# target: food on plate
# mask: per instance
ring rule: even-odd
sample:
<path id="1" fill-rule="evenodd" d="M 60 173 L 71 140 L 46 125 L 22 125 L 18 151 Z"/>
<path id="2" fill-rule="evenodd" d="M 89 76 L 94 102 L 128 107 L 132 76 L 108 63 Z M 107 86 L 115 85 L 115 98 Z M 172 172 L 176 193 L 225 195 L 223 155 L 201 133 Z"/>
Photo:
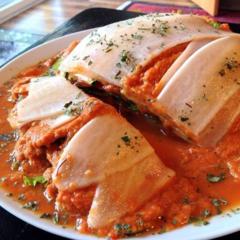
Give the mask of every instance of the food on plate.
<path id="1" fill-rule="evenodd" d="M 173 107 L 168 101 L 167 105 L 161 105 L 162 94 L 168 92 L 169 96 L 172 97 L 172 92 L 168 90 L 178 72 L 186 66 L 188 66 L 189 71 L 194 66 L 189 60 L 195 56 L 198 57 L 200 52 L 207 46 L 212 46 L 213 51 L 218 52 L 221 46 L 217 44 L 219 39 L 229 36 L 236 36 L 237 34 L 219 29 L 214 28 L 207 20 L 202 17 L 189 15 L 165 15 L 153 14 L 99 28 L 91 33 L 80 42 L 66 59 L 61 63 L 60 68 L 61 71 L 69 74 L 70 78 L 76 79 L 87 82 L 98 81 L 105 85 L 113 85 L 119 87 L 122 94 L 127 98 L 137 103 L 139 107 L 142 107 L 160 117 L 178 133 L 186 139 L 190 139 L 200 144 L 212 145 L 219 141 L 229 128 L 231 124 L 226 124 L 226 129 L 219 133 L 212 132 L 210 128 L 219 128 L 210 118 L 204 123 L 185 121 L 181 123 L 181 116 L 185 114 L 184 103 Z M 239 51 L 236 43 L 229 51 L 217 58 L 213 57 L 211 59 L 213 66 L 221 68 L 219 61 L 224 62 L 226 57 L 231 58 L 234 51 Z M 192 84 L 183 80 L 185 84 L 182 84 L 183 76 L 179 76 L 179 85 L 177 90 L 180 94 L 186 86 Z M 199 76 L 198 81 L 208 86 L 208 79 L 202 79 Z M 206 112 L 198 112 L 198 117 L 200 121 L 205 116 Z M 192 101 L 199 96 L 200 92 L 194 92 L 195 96 L 187 100 Z M 227 106 L 222 103 L 219 107 L 220 112 Z M 174 110 L 175 114 L 173 117 L 169 109 Z M 194 67 L 198 65 L 197 61 L 203 61 L 196 59 Z M 231 122 L 235 121 L 236 113 L 231 120 Z M 206 134 L 210 137 L 205 142 Z M 206 57 L 203 66 L 208 62 Z M 221 70 L 216 69 L 216 74 Z M 228 76 L 220 76 L 224 79 Z M 106 60 L 109 64 L 104 64 Z M 182 97 L 181 101 L 186 101 Z M 193 84 L 198 88 L 200 86 Z M 231 38 L 227 41 L 231 42 Z M 171 101 L 175 104 L 175 100 Z"/>
<path id="2" fill-rule="evenodd" d="M 239 149 L 240 136 L 239 111 L 240 38 L 238 34 L 231 32 L 227 26 L 199 16 L 172 14 L 152 14 L 112 24 L 95 30 L 83 39 L 75 42 L 55 56 L 25 70 L 1 87 L 0 112 L 7 121 L 0 122 L 0 168 L 1 186 L 15 199 L 22 203 L 24 209 L 34 211 L 43 219 L 50 219 L 56 224 L 60 224 L 65 227 L 74 226 L 77 231 L 115 238 L 135 236 L 152 233 L 162 233 L 192 223 L 207 225 L 210 217 L 239 205 L 240 174 Z"/>
<path id="3" fill-rule="evenodd" d="M 204 145 L 212 146 L 216 144 L 226 133 L 239 116 L 240 110 L 239 106 L 240 96 L 240 90 L 238 80 L 240 73 L 240 36 L 232 37 L 220 38 L 206 45 L 194 54 L 177 70 L 172 78 L 158 96 L 155 103 L 153 105 L 160 114 L 164 115 L 177 126 L 185 135 L 189 136 L 196 141 Z M 218 53 L 217 59 L 214 57 Z M 188 72 L 192 72 L 191 76 Z"/>
<path id="4" fill-rule="evenodd" d="M 14 153 L 17 161 L 22 161 L 23 157 L 28 158 L 27 154 L 23 155 L 22 149 L 31 148 L 41 156 L 48 155 L 49 162 L 52 166 L 45 171 L 53 173 L 47 180 L 52 182 L 59 192 L 66 190 L 74 192 L 79 189 L 92 186 L 96 186 L 96 192 L 88 219 L 91 227 L 106 226 L 117 220 L 125 214 L 138 208 L 163 188 L 175 175 L 173 171 L 166 167 L 157 156 L 154 150 L 140 132 L 119 115 L 114 108 L 92 97 L 87 96 L 84 92 L 61 76 L 31 78 L 29 82 L 27 96 L 18 102 L 10 115 L 9 120 L 12 126 L 23 127 L 15 148 Z M 138 193 L 142 191 L 142 187 L 148 187 L 147 192 L 137 202 L 133 197 Z M 114 209 L 106 215 L 100 212 L 111 207 Z M 111 202 L 101 200 L 102 198 L 112 199 L 114 194 L 115 201 Z M 123 205 L 132 201 L 132 210 Z M 61 200 L 57 203 L 59 210 L 61 207 Z M 117 191 L 115 184 L 122 187 Z M 127 185 L 127 175 L 131 183 Z M 53 144 L 55 149 L 51 152 Z M 131 181 L 134 177 L 137 181 Z"/>

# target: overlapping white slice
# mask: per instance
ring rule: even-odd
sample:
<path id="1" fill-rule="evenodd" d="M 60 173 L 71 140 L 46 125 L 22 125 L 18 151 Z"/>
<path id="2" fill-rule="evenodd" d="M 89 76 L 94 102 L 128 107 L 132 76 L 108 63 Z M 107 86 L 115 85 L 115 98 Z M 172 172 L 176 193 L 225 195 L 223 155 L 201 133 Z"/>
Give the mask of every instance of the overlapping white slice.
<path id="1" fill-rule="evenodd" d="M 149 144 L 139 131 L 132 126 L 123 118 L 119 115 L 115 114 L 108 114 L 101 116 L 97 116 L 81 128 L 69 142 L 63 152 L 53 175 L 54 182 L 59 190 L 88 186 L 94 183 L 98 183 L 103 180 L 108 176 L 127 169 L 139 162 L 154 152 L 153 148 Z"/>
<path id="2" fill-rule="evenodd" d="M 135 18 L 130 20 L 119 22 L 97 29 L 82 40 L 67 58 L 63 62 L 59 69 L 64 72 L 76 73 L 105 82 L 110 83 L 114 85 L 121 86 L 121 78 L 132 73 L 134 66 L 143 65 L 155 56 L 168 49 L 179 44 L 196 40 L 201 39 L 222 37 L 233 33 L 220 30 L 214 28 L 201 17 L 192 15 L 174 15 L 164 16 L 160 14 L 152 14 Z"/>
<path id="3" fill-rule="evenodd" d="M 189 57 L 199 49 L 205 45 L 209 43 L 215 39 L 209 38 L 206 39 L 203 39 L 197 40 L 190 42 L 188 46 L 186 48 L 182 53 L 175 61 L 170 67 L 161 79 L 160 84 L 162 85 L 162 89 L 168 81 L 172 78 L 175 73 L 184 63 Z"/>
<path id="4" fill-rule="evenodd" d="M 218 39 L 206 45 L 194 53 L 176 72 L 166 85 L 157 98 L 155 106 L 160 115 L 166 117 L 181 131 L 186 135 L 194 139 L 201 144 L 209 146 L 213 145 L 221 139 L 239 115 L 240 111 L 240 36 Z"/>
<path id="5" fill-rule="evenodd" d="M 173 171 L 165 167 L 152 148 L 141 133 L 116 112 L 113 109 L 105 114 L 96 116 L 82 127 L 80 129 L 66 145 L 61 154 L 59 159 L 53 169 L 52 179 L 59 191 L 73 189 L 73 190 L 96 184 L 97 190 L 89 218 L 89 223 L 91 227 L 105 226 L 116 220 L 131 210 L 126 207 L 135 194 L 139 195 L 134 205 L 134 209 L 139 207 L 160 190 L 174 175 Z M 16 118 L 19 123 L 24 124 L 33 121 L 40 120 L 52 128 L 63 124 L 70 120 L 72 116 L 65 115 L 63 108 L 66 103 L 85 100 L 89 97 L 65 79 L 61 77 L 44 77 L 31 79 L 28 96 L 16 105 L 17 114 Z M 119 195 L 121 191 L 123 193 L 119 199 L 114 200 L 115 193 Z M 140 197 L 139 193 L 143 191 L 141 187 L 146 187 L 144 195 Z M 109 213 L 105 214 L 106 209 L 110 209 Z M 115 184 L 119 184 L 116 189 Z"/>
<path id="6" fill-rule="evenodd" d="M 141 206 L 154 195 L 174 177 L 175 173 L 170 169 L 165 166 L 157 156 L 153 149 L 138 130 L 133 127 L 123 118 L 119 115 L 115 114 L 108 114 L 101 116 L 97 116 L 81 128 L 69 142 L 65 148 L 55 169 L 53 175 L 53 182 L 60 191 L 65 190 L 72 190 L 96 184 L 97 188 L 88 218 L 88 223 L 90 227 L 95 228 L 107 226 L 121 217 L 130 212 L 135 210 Z"/>
<path id="7" fill-rule="evenodd" d="M 99 185 L 97 189 L 88 218 L 88 226 L 95 228 L 103 227 L 110 224 L 129 212 L 132 212 L 141 206 L 162 188 L 174 176 L 174 172 L 161 163 L 155 153 L 153 153 L 126 171 L 119 172 L 107 178 L 101 183 Z"/>
<path id="8" fill-rule="evenodd" d="M 41 77 L 32 79 L 29 85 L 29 91 L 28 96 L 21 101 L 16 105 L 16 114 L 17 112 L 16 121 L 20 124 L 25 124 L 29 122 L 39 120 L 48 119 L 49 123 L 52 127 L 58 126 L 72 119 L 74 116 L 64 115 L 64 105 L 69 102 L 82 101 L 88 97 L 79 89 L 73 85 L 64 78 L 60 76 L 55 77 Z"/>

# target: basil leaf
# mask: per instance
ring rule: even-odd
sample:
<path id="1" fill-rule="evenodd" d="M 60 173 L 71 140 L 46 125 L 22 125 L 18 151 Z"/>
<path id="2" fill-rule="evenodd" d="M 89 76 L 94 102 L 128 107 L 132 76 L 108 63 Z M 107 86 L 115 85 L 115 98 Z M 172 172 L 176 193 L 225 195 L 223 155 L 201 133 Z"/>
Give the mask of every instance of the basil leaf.
<path id="1" fill-rule="evenodd" d="M 28 186 L 32 186 L 34 187 L 38 184 L 43 184 L 47 183 L 47 180 L 42 176 L 28 177 L 30 176 L 24 176 L 23 179 L 24 185 Z"/>

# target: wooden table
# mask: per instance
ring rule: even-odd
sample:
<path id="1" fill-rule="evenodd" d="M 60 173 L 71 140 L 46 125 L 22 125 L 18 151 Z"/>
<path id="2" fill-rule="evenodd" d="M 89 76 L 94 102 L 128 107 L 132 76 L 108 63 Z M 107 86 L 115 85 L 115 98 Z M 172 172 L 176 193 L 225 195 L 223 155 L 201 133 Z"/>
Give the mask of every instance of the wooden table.
<path id="1" fill-rule="evenodd" d="M 13 30 L 17 31 L 37 34 L 44 35 L 52 31 L 61 24 L 81 11 L 88 8 L 99 7 L 112 8 L 116 8 L 120 5 L 126 1 L 124 0 L 48 0 L 25 12 L 1 25 L 0 24 L 0 28 Z M 168 3 L 168 4 L 189 5 L 187 6 L 193 5 L 190 0 L 145 0 L 145 2 Z"/>

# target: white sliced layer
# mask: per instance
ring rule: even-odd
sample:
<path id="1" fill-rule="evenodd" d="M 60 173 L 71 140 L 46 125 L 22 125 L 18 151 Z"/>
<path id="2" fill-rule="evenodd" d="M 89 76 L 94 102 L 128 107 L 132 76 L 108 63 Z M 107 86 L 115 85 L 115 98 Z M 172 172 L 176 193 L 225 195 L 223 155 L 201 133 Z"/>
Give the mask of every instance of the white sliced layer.
<path id="1" fill-rule="evenodd" d="M 213 145 L 217 143 L 229 129 L 234 121 L 238 116 L 240 112 L 240 77 L 240 37 L 228 37 L 216 40 L 206 45 L 194 53 L 178 70 L 167 84 L 159 95 L 155 104 L 155 107 L 160 115 L 167 117 L 175 126 L 179 131 L 192 138 L 204 145 Z"/>
<path id="2" fill-rule="evenodd" d="M 191 55 L 199 49 L 204 46 L 210 42 L 214 40 L 215 39 L 200 39 L 202 40 L 197 40 L 190 42 L 186 49 L 183 52 L 176 60 L 167 71 L 162 78 L 160 84 L 161 82 L 162 87 L 170 80 L 175 73 L 184 63 Z"/>
<path id="3" fill-rule="evenodd" d="M 201 17 L 192 15 L 172 15 L 164 16 L 160 14 L 151 14 L 116 23 L 102 27 L 94 31 L 82 40 L 67 58 L 60 64 L 60 70 L 63 72 L 78 73 L 104 82 L 105 81 L 114 85 L 121 86 L 121 78 L 132 73 L 134 67 L 138 65 L 143 65 L 153 57 L 158 55 L 165 50 L 182 43 L 205 38 L 216 38 L 232 34 L 233 33 L 220 30 L 214 28 Z M 127 53 L 128 59 L 124 58 L 123 52 Z"/>
<path id="4" fill-rule="evenodd" d="M 64 124 L 74 119 L 75 118 L 77 117 L 75 116 L 73 116 L 65 114 L 63 114 L 50 118 L 47 119 L 42 121 L 42 123 L 47 125 L 52 129 L 56 128 L 63 125 Z"/>
<path id="5" fill-rule="evenodd" d="M 123 118 L 119 115 L 111 114 L 100 116 L 98 116 L 89 122 L 80 129 L 68 143 L 63 152 L 56 168 L 53 174 L 53 181 L 60 190 L 71 188 L 84 187 L 103 180 L 107 176 L 129 168 L 143 159 L 154 151 L 152 148 L 139 131 L 132 126 Z"/>
<path id="6" fill-rule="evenodd" d="M 71 101 L 82 101 L 88 97 L 80 90 L 65 79 L 65 78 L 58 76 L 54 77 L 48 77 L 32 78 L 29 88 L 29 93 L 27 97 L 17 104 L 17 121 L 24 124 L 32 121 L 45 119 L 47 118 L 56 117 L 64 112 L 64 105 Z M 66 121 L 66 118 L 63 119 Z"/>
<path id="7" fill-rule="evenodd" d="M 142 161 L 133 166 L 129 169 L 125 171 L 117 173 L 107 178 L 101 183 L 99 185 L 96 191 L 95 195 L 88 218 L 88 225 L 93 228 L 100 228 L 108 225 L 117 220 L 126 214 L 135 210 L 141 206 L 152 197 L 172 179 L 175 173 L 164 165 L 156 155 L 154 152 Z"/>

